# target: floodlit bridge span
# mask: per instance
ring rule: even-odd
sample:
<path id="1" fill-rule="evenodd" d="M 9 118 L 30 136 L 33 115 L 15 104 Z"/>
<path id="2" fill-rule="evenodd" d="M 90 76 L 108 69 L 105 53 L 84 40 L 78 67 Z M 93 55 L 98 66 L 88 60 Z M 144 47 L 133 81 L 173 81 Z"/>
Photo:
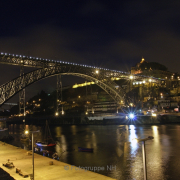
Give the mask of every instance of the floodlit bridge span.
<path id="1" fill-rule="evenodd" d="M 57 66 L 58 67 L 53 67 L 38 69 L 29 73 L 27 73 L 22 76 L 16 78 L 9 82 L 4 84 L 5 85 L 0 86 L 0 105 L 1 105 L 11 98 L 13 96 L 23 89 L 31 84 L 36 82 L 42 79 L 53 76 L 58 74 L 65 75 L 69 75 L 78 76 L 94 82 L 111 96 L 116 102 L 121 102 L 119 101 L 124 100 L 123 95 L 123 91 L 113 88 L 112 83 L 106 79 L 101 79 L 97 77 L 93 77 L 93 74 L 87 71 L 86 72 L 85 74 L 82 74 L 78 72 L 78 69 L 75 70 L 77 71 L 70 72 L 71 68 L 67 67 Z"/>
<path id="2" fill-rule="evenodd" d="M 104 68 L 100 68 L 86 65 L 67 62 L 61 61 L 50 60 L 38 58 L 29 57 L 18 55 L 13 55 L 5 53 L 1 53 L 0 58 L 0 63 L 8 64 L 11 65 L 15 65 L 40 68 L 34 71 L 24 74 L 22 73 L 20 76 L 0 86 L 0 106 L 3 104 L 13 96 L 23 89 L 31 84 L 48 77 L 61 74 L 62 75 L 69 75 L 78 76 L 86 79 L 90 81 L 93 81 L 113 98 L 115 102 L 119 103 L 125 100 L 125 93 L 123 89 L 112 80 L 112 78 L 129 79 L 130 73 L 124 72 L 122 71 L 112 70 Z M 143 79 L 145 76 L 134 76 L 134 79 Z M 158 82 L 158 78 L 153 78 L 156 79 Z"/>

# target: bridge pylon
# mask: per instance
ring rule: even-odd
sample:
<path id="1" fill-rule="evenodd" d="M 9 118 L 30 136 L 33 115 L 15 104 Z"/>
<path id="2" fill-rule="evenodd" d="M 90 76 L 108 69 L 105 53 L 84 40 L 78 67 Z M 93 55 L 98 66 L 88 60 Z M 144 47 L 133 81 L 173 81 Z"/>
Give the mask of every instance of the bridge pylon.
<path id="1" fill-rule="evenodd" d="M 19 92 L 19 114 L 23 113 L 24 118 L 25 116 L 25 88 L 23 89 Z M 21 77 L 22 75 L 23 79 L 21 84 L 22 87 L 25 87 L 24 84 L 22 84 L 23 83 L 25 83 L 24 79 L 24 67 L 23 60 L 21 60 L 20 69 L 20 75 Z"/>
<path id="2" fill-rule="evenodd" d="M 60 112 L 60 105 L 62 105 L 61 115 L 62 114 L 63 115 L 64 114 L 62 102 L 63 98 L 62 100 L 62 81 L 61 74 L 58 74 L 57 77 L 57 91 L 56 106 L 56 116 L 58 116 Z"/>

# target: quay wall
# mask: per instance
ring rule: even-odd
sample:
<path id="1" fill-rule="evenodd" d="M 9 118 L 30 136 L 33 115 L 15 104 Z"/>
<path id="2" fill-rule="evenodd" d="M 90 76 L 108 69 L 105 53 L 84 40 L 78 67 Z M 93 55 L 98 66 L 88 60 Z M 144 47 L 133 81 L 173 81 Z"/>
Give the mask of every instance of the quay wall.
<path id="1" fill-rule="evenodd" d="M 31 124 L 40 125 L 44 124 L 46 120 L 48 120 L 48 124 L 51 125 L 69 125 L 73 124 L 80 125 L 110 125 L 136 124 L 155 124 L 174 123 L 180 123 L 180 116 L 175 115 L 171 115 L 167 114 L 168 115 L 159 115 L 155 117 L 151 116 L 138 116 L 134 119 L 133 120 L 127 119 L 123 118 L 125 119 L 103 119 L 101 120 L 94 118 L 94 120 L 90 120 L 86 117 L 88 116 L 83 115 L 79 117 L 72 118 L 64 117 L 54 117 L 50 116 L 44 117 L 21 117 L 7 118 L 4 120 L 2 121 L 5 121 L 7 125 L 10 124 L 21 124 L 25 121 L 26 124 Z"/>
<path id="2" fill-rule="evenodd" d="M 85 180 L 83 179 L 90 180 L 97 180 L 101 179 L 106 180 L 112 180 L 114 179 L 97 173 L 95 172 L 88 171 L 84 169 L 81 169 L 78 167 L 59 161 L 34 153 L 34 175 L 35 179 L 40 180 L 53 180 L 57 179 L 66 180 Z M 17 180 L 24 180 L 25 178 L 21 175 L 15 172 L 17 167 L 20 171 L 21 170 L 22 174 L 29 176 L 28 179 L 32 173 L 32 152 L 5 143 L 0 141 L 0 168 L 1 168 L 5 171 L 10 174 L 10 176 Z M 8 163 L 8 161 L 14 163 L 12 164 L 16 167 L 12 168 L 8 168 L 2 165 Z"/>

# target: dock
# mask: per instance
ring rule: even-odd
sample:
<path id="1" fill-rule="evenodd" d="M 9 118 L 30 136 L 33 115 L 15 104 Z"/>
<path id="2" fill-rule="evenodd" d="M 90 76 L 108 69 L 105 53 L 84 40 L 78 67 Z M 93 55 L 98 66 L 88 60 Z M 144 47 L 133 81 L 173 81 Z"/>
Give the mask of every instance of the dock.
<path id="1" fill-rule="evenodd" d="M 112 180 L 114 179 L 97 173 L 97 171 L 95 172 L 90 171 L 59 161 L 34 153 L 34 179 L 37 180 L 55 180 L 59 179 L 64 180 L 97 180 L 101 179 L 106 180 Z M 20 148 L 0 141 L 0 167 L 8 173 L 16 180 L 18 180 L 31 179 L 32 171 L 32 152 Z M 10 168 L 3 166 L 7 164 L 6 163 L 11 163 L 15 166 Z"/>

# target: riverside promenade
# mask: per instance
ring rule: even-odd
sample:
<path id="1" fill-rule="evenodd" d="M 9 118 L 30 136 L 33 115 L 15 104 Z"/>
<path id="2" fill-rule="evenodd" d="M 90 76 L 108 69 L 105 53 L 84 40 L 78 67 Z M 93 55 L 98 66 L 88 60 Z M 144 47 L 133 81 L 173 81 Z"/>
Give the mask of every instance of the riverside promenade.
<path id="1" fill-rule="evenodd" d="M 65 163 L 45 157 L 41 155 L 34 153 L 34 174 L 35 180 L 59 180 L 57 179 L 66 180 L 97 180 L 101 179 L 106 180 L 112 180 L 114 179 L 97 173 L 96 174 L 97 170 L 94 171 L 96 172 L 87 171 L 78 167 Z M 0 141 L 0 167 L 7 172 L 16 180 L 19 180 L 30 179 L 30 176 L 29 176 L 25 178 L 17 173 L 16 172 L 16 168 L 21 169 L 22 174 L 28 174 L 28 175 L 32 174 L 32 155 L 29 151 L 10 145 Z M 8 158 L 13 163 L 15 167 L 10 169 L 2 165 L 3 164 L 7 163 Z"/>

